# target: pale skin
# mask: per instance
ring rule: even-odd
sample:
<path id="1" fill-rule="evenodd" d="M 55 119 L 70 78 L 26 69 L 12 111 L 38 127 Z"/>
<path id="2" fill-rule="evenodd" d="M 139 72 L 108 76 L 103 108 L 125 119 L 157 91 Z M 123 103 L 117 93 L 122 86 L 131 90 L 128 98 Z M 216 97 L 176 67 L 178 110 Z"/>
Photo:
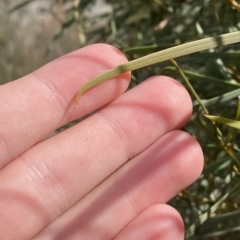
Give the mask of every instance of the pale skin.
<path id="1" fill-rule="evenodd" d="M 200 145 L 189 135 L 179 130 L 190 118 L 192 111 L 191 99 L 182 85 L 174 80 L 163 76 L 151 77 L 135 88 L 124 93 L 130 81 L 130 72 L 120 75 L 86 92 L 81 98 L 78 108 L 74 109 L 73 106 L 77 90 L 92 78 L 104 71 L 127 61 L 123 54 L 113 47 L 103 44 L 97 44 L 86 47 L 55 60 L 34 72 L 16 81 L 0 86 L 0 116 L 5 116 L 0 118 L 0 210 L 0 239 L 32 239 L 36 240 L 87 239 L 110 240 L 137 239 L 141 240 L 160 239 L 174 239 L 179 240 L 184 238 L 184 226 L 181 217 L 177 211 L 165 203 L 200 177 L 203 165 L 203 156 Z M 75 126 L 50 138 L 45 137 L 59 127 L 101 107 L 102 108 L 86 119 Z"/>

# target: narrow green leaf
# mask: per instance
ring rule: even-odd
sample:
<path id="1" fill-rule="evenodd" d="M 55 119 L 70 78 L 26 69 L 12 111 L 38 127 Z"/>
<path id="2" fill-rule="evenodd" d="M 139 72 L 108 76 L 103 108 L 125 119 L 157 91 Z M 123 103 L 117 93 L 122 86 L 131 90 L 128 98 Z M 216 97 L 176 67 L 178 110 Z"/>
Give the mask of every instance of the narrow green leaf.
<path id="1" fill-rule="evenodd" d="M 90 81 L 85 84 L 78 92 L 75 101 L 75 107 L 76 107 L 80 97 L 87 91 L 96 86 L 106 81 L 123 73 L 131 71 L 164 61 L 172 59 L 189 54 L 221 46 L 235 43 L 240 42 L 240 31 L 230 33 L 203 39 L 187 43 L 177 46 L 145 56 L 134 60 L 111 69 L 98 76 L 94 78 Z"/>
<path id="2" fill-rule="evenodd" d="M 47 51 L 46 49 L 46 54 L 47 54 L 51 51 L 53 43 L 58 40 L 71 25 L 75 22 L 75 18 L 73 17 L 69 19 L 66 22 L 62 23 L 61 27 L 57 30 L 56 34 L 54 35 L 51 41 L 48 46 Z"/>
<path id="3" fill-rule="evenodd" d="M 240 121 L 233 119 L 225 118 L 217 116 L 210 115 L 204 114 L 205 117 L 215 122 L 219 123 L 235 128 L 240 129 Z"/>
<path id="4" fill-rule="evenodd" d="M 226 93 L 210 99 L 206 100 L 202 100 L 204 106 L 207 107 L 213 106 L 216 105 L 220 106 L 220 105 L 233 99 L 234 98 L 236 98 L 239 94 L 240 96 L 240 88 L 237 89 Z M 198 103 L 194 103 L 194 106 L 200 105 Z"/>
<path id="5" fill-rule="evenodd" d="M 215 78 L 207 76 L 194 72 L 182 69 L 182 72 L 188 77 L 192 79 L 190 80 L 197 80 L 204 81 L 210 83 L 210 82 L 219 85 L 227 86 L 240 89 L 240 85 L 239 83 L 235 83 L 228 81 L 227 81 L 223 79 Z M 177 71 L 174 67 L 170 66 L 168 66 L 162 70 L 164 71 L 162 72 L 168 71 L 172 71 L 176 72 Z M 240 59 L 240 54 L 239 57 Z"/>
<path id="6" fill-rule="evenodd" d="M 240 120 L 240 98 L 238 95 L 238 102 L 237 107 L 236 120 Z"/>

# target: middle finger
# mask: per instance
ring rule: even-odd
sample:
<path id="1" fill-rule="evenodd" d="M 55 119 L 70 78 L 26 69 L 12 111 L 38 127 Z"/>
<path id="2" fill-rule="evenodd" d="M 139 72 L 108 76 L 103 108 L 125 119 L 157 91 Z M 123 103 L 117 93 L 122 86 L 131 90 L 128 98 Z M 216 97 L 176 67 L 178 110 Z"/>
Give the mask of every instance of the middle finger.
<path id="1" fill-rule="evenodd" d="M 154 77 L 128 92 L 112 103 L 105 107 L 88 119 L 60 134 L 38 144 L 2 170 L 0 178 L 0 195 L 5 197 L 0 198 L 0 206 L 3 210 L 1 214 L 6 220 L 0 227 L 0 233 L 7 227 L 15 234 L 19 228 L 19 223 L 6 216 L 13 216 L 21 222 L 21 239 L 30 238 L 50 223 L 90 191 L 114 171 L 127 161 L 145 149 L 167 132 L 173 129 L 180 128 L 189 119 L 191 112 L 191 101 L 185 89 L 178 83 L 166 77 Z M 9 209 L 3 209 L 7 202 Z"/>

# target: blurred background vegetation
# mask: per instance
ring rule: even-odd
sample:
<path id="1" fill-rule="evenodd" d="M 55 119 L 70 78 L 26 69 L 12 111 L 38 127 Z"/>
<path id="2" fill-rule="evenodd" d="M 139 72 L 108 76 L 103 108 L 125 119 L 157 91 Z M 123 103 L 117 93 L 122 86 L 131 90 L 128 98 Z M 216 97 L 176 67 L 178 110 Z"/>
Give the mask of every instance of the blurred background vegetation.
<path id="1" fill-rule="evenodd" d="M 124 51 L 129 60 L 173 46 L 183 43 L 221 34 L 240 30 L 240 8 L 237 1 L 233 0 L 151 0 L 147 1 L 139 0 L 35 0 L 0 0 L 0 54 L 0 83 L 2 84 L 22 76 L 30 72 L 57 57 L 86 45 L 98 42 L 110 43 Z M 183 128 L 198 140 L 203 148 L 205 159 L 205 168 L 199 180 L 190 187 L 184 190 L 169 202 L 182 214 L 186 228 L 186 239 L 210 239 L 215 240 L 240 239 L 240 198 L 239 194 L 240 186 L 240 165 L 239 130 L 222 125 L 214 124 L 203 116 L 203 111 L 198 102 L 193 97 L 194 112 L 190 122 Z M 208 110 L 210 114 L 240 120 L 240 103 L 238 97 L 240 93 L 240 44 L 235 44 L 182 57 L 176 60 L 200 98 L 202 103 Z M 184 84 L 178 72 L 169 61 L 148 67 L 133 72 L 132 88 L 147 77 L 158 74 L 165 74 L 177 79 Z"/>

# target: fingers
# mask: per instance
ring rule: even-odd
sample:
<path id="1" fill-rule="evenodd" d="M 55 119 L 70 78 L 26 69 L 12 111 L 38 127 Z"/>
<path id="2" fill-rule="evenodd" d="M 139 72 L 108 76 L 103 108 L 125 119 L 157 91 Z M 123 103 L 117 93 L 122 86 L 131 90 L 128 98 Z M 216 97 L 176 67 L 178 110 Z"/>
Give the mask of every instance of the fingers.
<path id="1" fill-rule="evenodd" d="M 184 240 L 184 226 L 181 217 L 177 211 L 171 207 L 167 205 L 163 204 L 158 204 L 150 207 L 145 210 L 141 213 L 126 226 L 113 240 L 127 240 L 125 239 L 134 240 L 136 239 L 141 240 L 155 240 L 159 239 L 164 240 L 168 240 L 172 239 L 177 240 Z"/>
<path id="2" fill-rule="evenodd" d="M 74 110 L 73 107 L 74 98 L 79 88 L 93 77 L 119 64 L 126 62 L 125 56 L 115 48 L 111 46 L 103 44 L 96 44 L 81 49 L 58 59 L 50 63 L 31 74 L 16 81 L 0 86 L 0 94 L 1 98 L 0 105 L 0 115 L 5 117 L 0 118 L 0 168 L 25 151 L 37 142 L 43 139 L 47 134 L 68 122 L 76 118 L 84 115 L 100 107 L 118 97 L 127 88 L 131 75 L 127 73 L 117 77 L 88 92 L 82 97 L 78 108 Z"/>
<path id="3" fill-rule="evenodd" d="M 0 199 L 0 207 L 8 205 L 10 208 L 0 213 L 5 221 L 0 226 L 0 233 L 7 227 L 13 230 L 13 233 L 23 239 L 31 237 L 45 227 L 79 200 L 122 165 L 148 147 L 155 141 L 167 132 L 180 127 L 188 121 L 191 113 L 191 101 L 185 89 L 178 83 L 166 77 L 154 77 L 128 92 L 89 118 L 77 125 L 61 133 L 38 144 L 3 169 L 0 176 Z M 16 221 L 12 221 L 8 216 L 15 216 Z"/>
<path id="4" fill-rule="evenodd" d="M 89 239 L 108 240 L 112 239 L 123 229 L 129 224 L 131 230 L 131 222 L 143 211 L 153 205 L 160 203 L 165 203 L 168 201 L 180 191 L 195 181 L 200 174 L 203 166 L 203 155 L 199 144 L 190 136 L 184 132 L 178 131 L 173 131 L 168 133 L 158 140 L 146 150 L 124 165 L 112 175 L 59 218 L 41 233 L 33 240 L 64 239 Z M 172 240 L 178 238 L 168 238 Z M 177 230 L 176 234 L 180 234 Z"/>

